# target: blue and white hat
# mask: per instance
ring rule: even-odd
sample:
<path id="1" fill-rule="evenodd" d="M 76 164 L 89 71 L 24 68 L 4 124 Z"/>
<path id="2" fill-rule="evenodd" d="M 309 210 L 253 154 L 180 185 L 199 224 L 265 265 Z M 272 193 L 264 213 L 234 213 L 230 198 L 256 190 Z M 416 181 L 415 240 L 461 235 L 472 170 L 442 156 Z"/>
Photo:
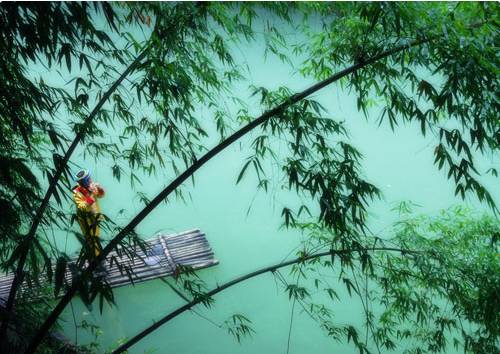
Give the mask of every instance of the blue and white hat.
<path id="1" fill-rule="evenodd" d="M 78 182 L 86 180 L 89 178 L 90 178 L 90 172 L 89 170 L 81 169 L 83 170 L 79 170 L 74 176 L 74 180 Z"/>

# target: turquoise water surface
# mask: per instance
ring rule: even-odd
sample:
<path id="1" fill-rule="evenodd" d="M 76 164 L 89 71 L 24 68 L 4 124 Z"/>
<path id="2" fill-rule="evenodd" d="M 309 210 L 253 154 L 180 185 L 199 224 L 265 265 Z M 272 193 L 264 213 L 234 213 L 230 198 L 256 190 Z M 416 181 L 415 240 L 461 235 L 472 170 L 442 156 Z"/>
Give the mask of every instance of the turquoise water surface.
<path id="1" fill-rule="evenodd" d="M 220 264 L 198 273 L 211 287 L 258 268 L 282 261 L 299 245 L 303 235 L 280 228 L 282 206 L 296 198 L 279 188 L 281 173 L 276 166 L 272 167 L 272 178 L 275 183 L 268 194 L 256 193 L 256 181 L 250 172 L 238 186 L 236 179 L 246 157 L 250 155 L 251 138 L 257 136 L 255 131 L 223 152 L 196 173 L 196 184 L 187 183 L 183 188 L 190 196 L 185 203 L 172 197 L 167 204 L 162 204 L 141 223 L 136 232 L 148 239 L 159 231 L 171 233 L 197 228 L 205 232 Z M 355 97 L 333 85 L 315 96 L 327 109 L 334 119 L 345 120 L 351 135 L 350 142 L 364 154 L 363 170 L 366 177 L 383 191 L 384 199 L 373 203 L 369 209 L 371 229 L 383 235 L 397 216 L 389 210 L 398 202 L 409 199 L 422 206 L 421 212 L 431 213 L 461 202 L 454 195 L 454 187 L 433 164 L 433 138 L 422 138 L 418 126 L 401 126 L 393 133 L 388 126 L 377 127 L 378 108 L 372 110 L 372 120 L 367 121 L 356 109 Z M 292 304 L 270 273 L 224 291 L 215 297 L 215 306 L 209 310 L 198 306 L 199 315 L 187 311 L 133 347 L 130 353 L 142 353 L 151 349 L 158 353 L 204 353 L 209 354 L 286 353 Z M 91 340 L 91 335 L 84 330 L 75 331 L 73 313 L 78 323 L 84 320 L 99 326 L 103 334 L 98 338 L 102 352 L 115 344 L 117 340 L 134 335 L 168 312 L 183 304 L 182 300 L 158 279 L 144 283 L 115 289 L 116 307 L 105 306 L 102 316 L 95 305 L 91 312 L 77 299 L 65 310 L 63 328 L 66 336 L 83 344 Z M 93 171 L 95 179 L 103 185 L 108 194 L 101 204 L 103 211 L 122 226 L 143 207 L 127 181 L 117 182 L 111 175 L 112 161 L 94 161 L 79 151 L 73 161 L 86 165 Z M 262 43 L 256 43 L 242 49 L 240 60 L 246 57 L 250 70 L 249 82 L 234 87 L 244 101 L 249 101 L 250 91 L 246 89 L 248 83 L 272 89 L 285 84 L 297 91 L 306 88 L 312 81 L 290 73 L 290 68 L 271 58 L 264 60 Z M 355 353 L 353 346 L 335 342 L 328 338 L 300 307 L 296 307 L 288 353 Z M 216 325 L 221 323 L 234 313 L 242 313 L 252 321 L 255 332 L 251 338 L 244 338 L 241 344 Z M 346 297 L 342 303 L 332 305 L 337 323 L 362 323 L 359 300 Z M 173 171 L 166 171 L 158 177 L 143 177 L 143 185 L 137 189 L 151 198 L 170 182 Z M 60 233 L 57 240 L 59 246 L 70 252 L 77 252 L 78 246 L 73 236 Z M 498 201 L 499 193 L 494 190 L 492 181 L 484 180 Z M 473 207 L 479 206 L 473 199 L 464 202 Z M 335 288 L 334 274 L 326 274 Z M 206 129 L 214 131 L 207 117 Z M 484 159 L 484 167 L 495 161 Z M 260 108 L 254 108 L 253 113 L 258 113 Z M 112 235 L 103 235 L 104 240 Z"/>

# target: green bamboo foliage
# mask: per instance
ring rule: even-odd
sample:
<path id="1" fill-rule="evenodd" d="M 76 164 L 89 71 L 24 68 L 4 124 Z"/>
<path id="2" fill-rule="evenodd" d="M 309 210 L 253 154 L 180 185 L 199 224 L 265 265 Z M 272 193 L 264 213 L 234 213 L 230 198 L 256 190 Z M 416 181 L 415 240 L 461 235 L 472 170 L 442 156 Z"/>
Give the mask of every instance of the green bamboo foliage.
<path id="1" fill-rule="evenodd" d="M 379 2 L 370 4 L 324 5 L 321 10 L 332 15 L 323 17 L 321 21 L 324 31 L 311 33 L 307 42 L 296 48 L 309 56 L 301 69 L 304 74 L 320 78 L 326 77 L 349 62 L 361 62 L 388 48 L 413 41 L 422 41 L 421 45 L 385 58 L 344 80 L 345 87 L 357 93 L 357 108 L 367 116 L 369 107 L 380 105 L 382 110 L 377 118 L 380 124 L 388 122 L 393 131 L 399 125 L 411 122 L 418 123 L 422 135 L 431 134 L 439 138 L 434 153 L 436 166 L 440 169 L 447 168 L 447 176 L 456 184 L 455 194 L 463 198 L 470 192 L 496 210 L 495 200 L 480 182 L 480 176 L 486 172 L 476 168 L 472 152 L 489 153 L 498 151 L 500 143 L 500 127 L 498 117 L 498 28 L 498 4 L 438 3 L 407 3 L 395 4 Z M 489 172 L 497 174 L 493 167 Z"/>
<path id="2" fill-rule="evenodd" d="M 365 235 L 350 233 L 348 237 L 334 233 L 329 227 L 313 222 L 298 222 L 294 225 L 307 236 L 295 258 L 261 268 L 205 291 L 205 296 L 200 296 L 197 289 L 193 297 L 186 299 L 187 303 L 169 312 L 152 325 L 146 328 L 114 350 L 113 353 L 121 353 L 179 315 L 199 304 L 212 308 L 216 294 L 262 274 L 272 273 L 288 299 L 301 307 L 301 311 L 317 323 L 319 328 L 336 342 L 350 343 L 361 353 L 380 353 L 388 351 L 407 353 L 444 353 L 451 347 L 470 353 L 497 353 L 499 315 L 498 240 L 500 225 L 496 218 L 479 215 L 458 206 L 432 217 L 414 214 L 411 202 L 399 205 L 399 220 L 383 235 Z M 359 315 L 363 320 L 361 324 L 355 320 L 340 321 L 334 316 L 339 307 L 347 302 L 359 303 Z M 230 331 L 239 342 L 242 335 L 250 335 L 253 330 Z M 184 289 L 190 281 L 189 271 L 183 279 Z M 196 289 L 203 288 L 195 277 L 194 282 Z M 283 274 L 284 267 L 290 267 L 289 276 Z M 249 325 L 251 320 L 247 319 L 242 324 Z"/>
<path id="3" fill-rule="evenodd" d="M 113 302 L 111 287 L 83 271 L 78 284 L 64 284 L 62 278 L 68 257 L 52 245 L 51 232 L 56 229 L 72 232 L 74 217 L 65 210 L 71 183 L 70 169 L 78 167 L 70 160 L 76 144 L 81 142 L 86 158 L 114 161 L 110 171 L 117 180 L 127 179 L 147 209 L 156 198 L 140 192 L 141 175 L 167 175 L 172 179 L 187 173 L 191 179 L 208 151 L 215 151 L 214 156 L 234 140 L 226 140 L 236 132 L 236 140 L 254 130 L 248 156 L 236 178 L 238 184 L 252 172 L 259 190 L 268 191 L 273 180 L 268 165 L 277 164 L 282 174 L 281 187 L 297 194 L 301 202 L 284 206 L 281 214 L 285 226 L 303 228 L 304 217 L 312 220 L 310 228 L 319 227 L 333 237 L 323 240 L 338 248 L 359 250 L 358 259 L 342 253 L 338 256 L 342 271 L 356 272 L 382 284 L 382 270 L 397 266 L 401 273 L 414 271 L 412 267 L 452 267 L 444 259 L 434 258 L 431 265 L 410 254 L 388 264 L 361 250 L 368 247 L 367 215 L 369 203 L 381 194 L 362 172 L 362 156 L 351 143 L 344 124 L 312 98 L 305 98 L 318 88 L 306 89 L 300 97 L 285 86 L 275 90 L 253 86 L 254 96 L 260 98 L 261 119 L 253 121 L 246 103 L 231 92 L 232 84 L 245 79 L 246 69 L 235 58 L 234 45 L 263 39 L 267 54 L 276 55 L 286 65 L 293 65 L 292 54 L 305 58 L 298 71 L 310 79 L 341 78 L 339 87 L 356 93 L 359 113 L 389 126 L 396 131 L 400 125 L 417 123 L 419 134 L 435 137 L 435 164 L 455 186 L 455 194 L 464 200 L 471 193 L 496 212 L 496 202 L 480 180 L 483 174 L 499 177 L 495 166 L 483 170 L 475 161 L 478 156 L 498 153 L 500 134 L 498 111 L 498 3 L 206 3 L 52 3 L 3 3 L 0 7 L 0 92 L 0 122 L 0 265 L 3 270 L 18 270 L 18 281 L 36 283 L 40 273 L 53 280 L 55 293 L 67 293 L 66 302 L 78 291 L 89 305 L 95 297 Z M 471 350 L 488 350 L 497 336 L 486 314 L 471 311 L 451 314 L 478 323 L 478 330 L 463 336 L 460 344 Z M 334 327 L 326 308 L 311 303 L 310 313 L 323 320 L 321 326 L 335 337 L 345 337 L 363 351 L 368 351 L 366 342 L 353 326 Z M 430 318 L 444 330 L 433 333 L 419 332 L 429 351 L 445 350 L 443 333 L 445 328 L 459 328 L 447 318 L 428 317 L 435 310 L 430 303 L 424 311 L 412 325 L 421 326 Z M 104 232 L 114 238 L 111 245 L 134 257 L 130 249 L 144 246 L 133 228 L 124 230 L 105 217 Z M 377 347 L 388 349 L 400 338 L 392 332 L 395 321 L 386 314 L 387 327 L 366 310 L 366 328 L 373 332 Z M 190 296 L 212 305 L 202 282 L 192 278 L 181 286 Z M 230 319 L 226 328 L 239 339 L 251 333 L 249 320 L 243 316 Z M 288 295 L 304 307 L 310 291 L 304 285 L 285 285 Z M 400 308 L 427 301 L 424 294 L 399 292 Z M 271 17 L 288 29 L 301 33 L 300 44 L 289 43 L 278 25 L 261 19 Z M 351 295 L 356 296 L 360 280 L 346 274 L 341 280 Z M 221 143 L 211 150 L 207 126 L 214 125 Z M 91 257 L 83 235 L 75 234 L 82 242 L 81 266 Z M 62 302 L 38 336 L 43 336 L 65 306 Z M 29 69 L 44 67 L 49 77 L 37 76 Z M 67 85 L 52 85 L 50 75 L 62 77 Z M 426 243 L 417 238 L 414 245 L 439 248 L 439 243 Z M 239 105 L 238 115 L 228 111 L 227 101 Z M 171 192 L 183 199 L 181 180 Z M 340 297 L 333 287 L 327 287 L 326 294 L 333 299 Z M 381 107 L 378 116 L 370 116 L 375 106 Z M 442 251 L 442 256 L 458 262 L 450 253 Z M 205 107 L 208 113 L 202 116 L 198 107 Z M 57 266 L 54 272 L 50 263 L 57 258 Z M 490 307 L 489 294 L 481 295 Z M 461 288 L 467 295 L 474 290 Z M 377 330 L 387 334 L 378 338 Z M 45 192 L 43 186 L 54 185 Z M 390 311 L 392 304 L 383 303 Z"/>
<path id="4" fill-rule="evenodd" d="M 299 301 L 303 311 L 316 321 L 321 329 L 336 341 L 352 342 L 362 353 L 384 352 L 392 350 L 407 353 L 435 353 L 446 352 L 450 347 L 461 348 L 468 353 L 498 353 L 499 306 L 498 295 L 500 283 L 498 276 L 498 238 L 500 227 L 498 220 L 490 216 L 483 216 L 459 207 L 444 211 L 433 217 L 415 214 L 405 202 L 399 220 L 385 237 L 374 236 L 354 238 L 349 242 L 316 223 L 301 223 L 296 225 L 309 236 L 298 256 L 306 258 L 322 249 L 347 249 L 354 250 L 328 259 L 315 258 L 292 266 L 289 276 L 300 277 L 304 285 L 300 287 L 284 282 L 284 291 L 288 293 L 290 298 Z M 360 317 L 365 319 L 362 326 L 342 323 L 334 319 L 335 308 L 351 298 L 360 302 Z M 377 247 L 395 247 L 405 251 L 398 253 L 384 251 L 373 253 L 365 250 Z M 311 296 L 310 291 L 324 293 L 331 301 L 318 302 L 317 296 Z"/>

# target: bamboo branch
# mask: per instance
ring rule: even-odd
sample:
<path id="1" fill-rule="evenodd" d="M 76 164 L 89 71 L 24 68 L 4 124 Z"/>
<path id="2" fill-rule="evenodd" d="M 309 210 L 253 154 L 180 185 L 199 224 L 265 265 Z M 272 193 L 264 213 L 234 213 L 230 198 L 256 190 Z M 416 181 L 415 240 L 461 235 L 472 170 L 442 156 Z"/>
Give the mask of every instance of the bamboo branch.
<path id="1" fill-rule="evenodd" d="M 138 224 L 179 186 L 207 162 L 226 148 L 243 136 L 255 128 L 283 111 L 292 105 L 344 77 L 380 60 L 402 51 L 427 42 L 430 39 L 423 39 L 413 41 L 390 49 L 363 61 L 355 64 L 337 73 L 297 94 L 293 95 L 274 108 L 266 112 L 234 133 L 225 140 L 213 148 L 195 162 L 180 175 L 176 178 L 166 187 L 146 206 L 112 239 L 97 258 L 90 264 L 86 271 L 93 272 L 101 260 L 104 260 L 107 254 L 117 246 Z M 77 292 L 77 287 L 75 283 L 74 285 L 70 287 L 43 324 L 33 338 L 25 353 L 33 353 L 39 344 L 66 306 Z"/>
<path id="2" fill-rule="evenodd" d="M 300 257 L 284 262 L 265 267 L 232 280 L 217 287 L 207 292 L 204 297 L 197 298 L 169 313 L 153 324 L 142 331 L 113 351 L 112 354 L 117 354 L 123 352 L 166 323 L 170 321 L 179 315 L 195 306 L 204 300 L 242 282 L 269 272 L 274 272 L 281 268 L 310 260 L 327 256 L 343 254 L 362 251 L 368 252 L 371 251 L 376 251 L 399 252 L 403 254 L 418 253 L 417 251 L 396 248 L 382 247 L 377 247 L 375 248 L 341 250 L 331 250 L 309 255 L 304 257 Z"/>

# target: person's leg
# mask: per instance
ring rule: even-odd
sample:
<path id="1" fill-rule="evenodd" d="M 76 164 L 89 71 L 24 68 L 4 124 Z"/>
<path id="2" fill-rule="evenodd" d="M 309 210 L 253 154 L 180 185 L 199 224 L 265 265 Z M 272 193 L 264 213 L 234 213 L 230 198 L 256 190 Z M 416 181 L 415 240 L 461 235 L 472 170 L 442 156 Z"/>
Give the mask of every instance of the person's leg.
<path id="1" fill-rule="evenodd" d="M 80 217 L 77 219 L 83 234 L 88 251 L 88 262 L 94 255 L 95 257 L 99 256 L 102 250 L 99 237 L 100 233 L 100 229 L 97 223 L 97 218 L 92 215 L 88 215 L 84 217 Z M 104 260 L 97 267 L 95 273 L 96 277 L 105 277 L 107 273 Z"/>
<path id="2" fill-rule="evenodd" d="M 92 225 L 91 221 L 89 217 L 78 217 L 78 219 L 77 220 L 80 226 L 83 236 L 85 240 L 87 250 L 90 251 L 94 249 L 95 248 L 94 246 L 92 234 Z"/>
<path id="3" fill-rule="evenodd" d="M 91 231 L 91 238 L 95 255 L 96 257 L 99 256 L 102 251 L 102 247 L 101 245 L 99 235 L 100 237 L 100 229 L 98 224 L 99 220 L 96 216 L 93 221 L 94 221 Z M 107 271 L 106 268 L 105 264 L 105 260 L 102 260 L 99 264 L 96 269 L 96 271 L 99 276 L 105 276 Z"/>
<path id="4" fill-rule="evenodd" d="M 89 215 L 87 218 L 87 222 L 89 226 L 88 230 L 89 230 L 88 234 L 86 235 L 90 246 L 93 251 L 95 256 L 99 256 L 102 250 L 99 237 L 100 235 L 99 220 L 98 216 L 94 215 Z"/>

